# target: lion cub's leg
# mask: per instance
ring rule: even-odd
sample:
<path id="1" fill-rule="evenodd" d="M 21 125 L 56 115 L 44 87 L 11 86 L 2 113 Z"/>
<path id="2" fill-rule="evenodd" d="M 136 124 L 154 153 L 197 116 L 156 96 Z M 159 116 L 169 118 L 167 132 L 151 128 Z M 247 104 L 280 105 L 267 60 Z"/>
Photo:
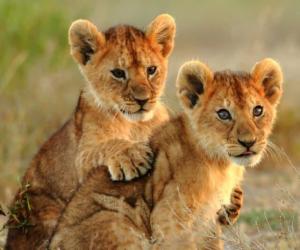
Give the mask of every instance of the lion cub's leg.
<path id="1" fill-rule="evenodd" d="M 234 188 L 232 193 L 231 196 L 231 203 L 228 205 L 224 205 L 217 213 L 218 217 L 217 218 L 220 224 L 223 225 L 230 225 L 234 224 L 237 220 L 239 216 L 241 208 L 243 204 L 243 192 L 241 188 L 242 187 L 237 186 L 239 187 Z"/>
<path id="2" fill-rule="evenodd" d="M 120 180 L 124 180 L 128 181 L 143 175 L 151 168 L 151 164 L 153 160 L 153 153 L 147 142 L 136 142 L 134 143 L 126 140 L 117 139 L 113 140 L 110 140 L 104 143 L 101 143 L 95 146 L 93 145 L 80 145 L 79 149 L 79 153 L 76 160 L 80 183 L 86 178 L 91 168 L 103 165 L 107 166 L 112 180 L 118 181 Z"/>

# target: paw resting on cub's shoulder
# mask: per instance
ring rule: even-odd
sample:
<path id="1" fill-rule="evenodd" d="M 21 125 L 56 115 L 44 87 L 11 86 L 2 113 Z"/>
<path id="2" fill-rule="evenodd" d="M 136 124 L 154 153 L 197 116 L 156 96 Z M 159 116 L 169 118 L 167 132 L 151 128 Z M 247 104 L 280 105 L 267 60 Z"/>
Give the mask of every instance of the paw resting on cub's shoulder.
<path id="1" fill-rule="evenodd" d="M 129 147 L 122 150 L 118 153 L 110 158 L 107 162 L 107 166 L 112 180 L 116 181 L 121 180 L 126 180 L 126 181 L 134 179 L 144 175 L 150 170 L 153 162 L 153 153 L 151 147 L 146 143 L 135 143 Z"/>
<path id="2" fill-rule="evenodd" d="M 167 73 L 168 58 L 174 46 L 175 26 L 174 19 L 166 13 L 155 18 L 144 32 L 132 26 L 124 25 L 113 27 L 104 32 L 98 30 L 96 26 L 87 20 L 78 20 L 72 23 L 69 32 L 69 42 L 71 49 L 71 54 L 77 63 L 87 83 L 83 96 L 88 107 L 88 115 L 85 108 L 81 125 L 82 133 L 79 143 L 76 165 L 80 182 L 85 179 L 90 169 L 102 165 L 107 166 L 112 180 L 130 180 L 145 174 L 151 167 L 152 152 L 147 143 L 150 133 L 155 127 L 168 119 L 168 115 L 166 110 L 159 101 L 164 87 Z"/>

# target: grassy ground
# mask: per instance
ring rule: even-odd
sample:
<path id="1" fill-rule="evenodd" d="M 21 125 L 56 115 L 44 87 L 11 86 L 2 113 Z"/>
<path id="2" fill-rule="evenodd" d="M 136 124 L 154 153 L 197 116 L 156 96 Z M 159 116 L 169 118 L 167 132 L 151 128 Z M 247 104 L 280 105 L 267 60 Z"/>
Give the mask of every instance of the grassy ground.
<path id="1" fill-rule="evenodd" d="M 300 36 L 298 30 L 300 15 L 295 11 L 299 6 L 299 1 L 238 1 L 234 0 L 213 2 L 209 1 L 186 0 L 184 5 L 179 1 L 150 1 L 146 3 L 135 0 L 124 2 L 99 1 L 91 0 L 82 5 L 80 1 L 58 0 L 33 1 L 3 0 L 0 3 L 0 21 L 2 29 L 0 36 L 1 59 L 0 64 L 0 204 L 8 205 L 12 199 L 21 177 L 37 149 L 70 115 L 75 105 L 79 90 L 83 82 L 78 70 L 69 55 L 67 41 L 67 30 L 72 20 L 79 18 L 90 18 L 103 29 L 115 24 L 126 22 L 142 27 L 146 26 L 155 15 L 164 12 L 171 13 L 176 19 L 178 26 L 175 51 L 170 60 L 170 68 L 165 98 L 166 103 L 173 109 L 178 110 L 178 103 L 175 97 L 174 82 L 179 65 L 189 59 L 202 59 L 215 70 L 227 68 L 250 70 L 255 61 L 268 56 L 273 57 L 281 62 L 285 75 L 285 92 L 279 114 L 278 120 L 272 140 L 286 152 L 288 157 L 278 151 L 273 155 L 274 161 L 264 161 L 264 167 L 256 170 L 250 170 L 246 177 L 245 186 L 245 204 L 239 224 L 232 232 L 227 232 L 227 236 L 233 248 L 256 249 L 298 249 L 290 244 L 295 244 L 299 238 L 299 191 L 300 187 L 299 170 L 292 167 L 289 158 L 298 166 L 300 162 L 300 116 L 298 111 L 300 90 L 298 76 L 300 60 Z M 6 219 L 0 215 L 0 225 Z M 0 236 L 0 247 L 3 242 Z"/>
<path id="2" fill-rule="evenodd" d="M 299 192 L 300 184 L 300 171 L 290 166 L 285 169 L 279 169 L 275 170 L 271 168 L 264 168 L 263 170 L 255 169 L 249 169 L 245 177 L 244 187 L 245 195 L 245 200 L 241 215 L 238 222 L 234 227 L 227 230 L 225 238 L 227 242 L 228 249 L 279 249 L 283 250 L 290 249 L 300 249 L 299 214 L 300 196 Z"/>

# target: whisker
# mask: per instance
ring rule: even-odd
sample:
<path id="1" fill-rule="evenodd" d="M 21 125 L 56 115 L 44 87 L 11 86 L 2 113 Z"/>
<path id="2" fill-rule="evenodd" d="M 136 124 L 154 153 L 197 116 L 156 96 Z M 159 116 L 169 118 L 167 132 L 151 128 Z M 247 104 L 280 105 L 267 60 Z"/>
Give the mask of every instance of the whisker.
<path id="1" fill-rule="evenodd" d="M 297 169 L 293 163 L 290 158 L 285 151 L 274 143 L 270 141 L 268 141 L 268 145 L 267 143 L 268 148 L 272 150 L 278 157 L 280 156 L 280 160 L 281 162 L 285 160 L 287 161 L 289 167 L 292 167 L 294 171 L 295 171 L 298 176 L 300 176 L 300 172 Z"/>
<path id="2" fill-rule="evenodd" d="M 264 150 L 265 154 L 266 152 L 267 157 L 268 157 L 274 161 L 278 160 L 277 159 L 277 157 L 275 153 L 268 147 L 267 146 Z"/>

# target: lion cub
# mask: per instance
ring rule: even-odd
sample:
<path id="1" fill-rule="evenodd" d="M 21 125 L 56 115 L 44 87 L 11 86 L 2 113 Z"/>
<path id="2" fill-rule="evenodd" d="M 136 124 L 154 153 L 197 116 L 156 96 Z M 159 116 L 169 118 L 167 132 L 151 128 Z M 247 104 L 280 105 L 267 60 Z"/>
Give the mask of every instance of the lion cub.
<path id="1" fill-rule="evenodd" d="M 145 32 L 128 25 L 122 25 L 111 28 L 104 32 L 99 31 L 94 24 L 86 20 L 76 20 L 69 29 L 69 41 L 71 49 L 71 54 L 77 63 L 87 83 L 79 98 L 75 112 L 62 128 L 55 133 L 42 147 L 33 160 L 23 179 L 23 185 L 29 183 L 30 187 L 27 193 L 30 198 L 31 209 L 28 221 L 33 226 L 26 228 L 26 235 L 22 229 L 9 229 L 6 249 L 44 249 L 48 244 L 47 240 L 55 227 L 58 218 L 78 186 L 79 182 L 83 181 L 91 168 L 103 165 L 107 166 L 112 180 L 130 180 L 144 174 L 149 170 L 153 155 L 152 151 L 148 144 L 148 137 L 153 129 L 168 119 L 168 112 L 159 101 L 164 87 L 167 74 L 168 58 L 173 48 L 175 32 L 175 23 L 173 18 L 167 14 L 163 14 L 154 19 Z"/>
<path id="2" fill-rule="evenodd" d="M 244 168 L 238 165 L 253 166 L 259 162 L 267 145 L 268 140 L 276 114 L 276 108 L 282 94 L 282 74 L 280 66 L 273 59 L 265 59 L 255 65 L 251 73 L 226 71 L 213 72 L 201 62 L 193 61 L 186 63 L 181 67 L 177 81 L 178 96 L 185 111 L 161 127 L 151 136 L 150 142 L 156 156 L 155 166 L 151 175 L 129 183 L 112 183 L 104 168 L 99 168 L 91 173 L 86 183 L 80 188 L 66 208 L 51 244 L 51 249 L 197 249 L 219 249 L 223 246 L 217 236 L 216 218 L 221 206 L 230 204 L 231 192 L 239 192 L 234 189 L 242 180 Z"/>

